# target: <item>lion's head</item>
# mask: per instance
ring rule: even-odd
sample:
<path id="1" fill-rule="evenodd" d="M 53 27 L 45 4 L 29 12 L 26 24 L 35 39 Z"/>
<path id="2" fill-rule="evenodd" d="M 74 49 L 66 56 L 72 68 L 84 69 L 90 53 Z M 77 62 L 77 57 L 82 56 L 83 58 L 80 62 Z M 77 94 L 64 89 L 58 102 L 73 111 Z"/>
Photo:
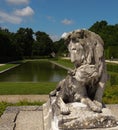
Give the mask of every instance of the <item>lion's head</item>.
<path id="1" fill-rule="evenodd" d="M 98 64 L 100 58 L 103 58 L 103 47 L 104 43 L 100 36 L 96 34 L 93 32 L 87 30 L 83 30 L 83 29 L 81 30 L 76 30 L 72 32 L 70 32 L 65 35 L 64 36 L 65 43 L 68 47 L 68 49 L 70 53 L 71 60 L 75 65 L 77 67 L 81 66 L 83 64 Z"/>

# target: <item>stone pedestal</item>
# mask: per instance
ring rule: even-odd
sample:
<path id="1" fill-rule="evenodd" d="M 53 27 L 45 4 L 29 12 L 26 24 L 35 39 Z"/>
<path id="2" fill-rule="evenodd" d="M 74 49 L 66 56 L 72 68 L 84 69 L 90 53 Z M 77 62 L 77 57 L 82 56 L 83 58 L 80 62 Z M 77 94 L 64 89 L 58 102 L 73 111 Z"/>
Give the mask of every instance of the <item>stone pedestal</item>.
<path id="1" fill-rule="evenodd" d="M 18 106 L 12 107 L 14 106 L 7 107 L 0 119 L 0 130 L 69 130 L 80 130 L 78 127 L 78 129 L 71 128 L 66 129 L 64 128 L 67 124 L 68 122 L 69 126 L 71 124 L 75 124 L 71 121 L 74 121 L 74 119 L 70 117 L 59 115 L 58 116 L 54 115 L 54 114 L 51 108 L 50 99 L 47 103 L 42 106 L 22 106 L 16 107 Z M 115 116 L 118 122 L 118 104 L 114 104 L 112 105 L 107 105 L 107 107 L 111 109 L 112 113 L 116 115 Z M 91 127 L 89 130 L 118 130 L 118 124 L 116 127 L 102 128 L 95 128 L 91 129 Z M 80 120 L 79 122 L 76 118 L 75 121 L 76 119 L 79 123 L 81 120 L 83 115 L 86 115 L 83 111 L 80 116 L 78 111 L 75 115 L 71 114 L 73 117 L 77 115 L 78 115 Z M 76 109 L 78 106 L 81 107 L 83 109 L 85 109 L 85 105 L 81 105 L 75 103 L 71 106 L 73 107 L 74 104 L 74 106 Z M 110 115 L 109 109 L 107 112 L 107 109 L 103 109 L 104 112 L 103 113 L 108 116 L 109 113 Z M 83 122 L 81 122 L 81 123 L 85 124 L 84 120 Z M 81 130 L 87 130 L 82 128 Z M 90 119 L 94 119 L 92 118 L 90 117 Z M 61 127 L 63 128 L 58 128 Z M 65 124 L 64 122 L 65 120 Z M 96 119 L 95 120 L 96 122 Z"/>
<path id="2" fill-rule="evenodd" d="M 102 130 L 104 129 L 109 130 L 114 130 L 118 129 L 117 124 L 118 123 L 115 118 L 112 114 L 109 108 L 103 108 L 101 113 L 96 113 L 92 111 L 85 105 L 81 103 L 76 102 L 67 104 L 71 112 L 69 115 L 64 115 L 60 114 L 55 105 L 55 98 L 51 98 L 47 103 L 43 105 L 43 109 L 44 123 L 44 130 L 47 130 L 48 127 L 48 130 L 78 130 L 82 129 L 83 130 L 88 129 L 92 129 L 94 130 L 98 128 Z"/>
<path id="3" fill-rule="evenodd" d="M 69 115 L 60 115 L 58 116 L 59 124 L 58 124 L 60 129 L 66 130 L 85 129 L 102 128 L 106 128 L 115 127 L 116 125 L 116 121 L 115 119 L 111 114 L 110 110 L 106 108 L 103 108 L 102 113 L 96 113 L 88 109 L 87 106 L 80 103 L 74 102 L 76 103 L 73 103 L 67 104 L 71 112 Z"/>

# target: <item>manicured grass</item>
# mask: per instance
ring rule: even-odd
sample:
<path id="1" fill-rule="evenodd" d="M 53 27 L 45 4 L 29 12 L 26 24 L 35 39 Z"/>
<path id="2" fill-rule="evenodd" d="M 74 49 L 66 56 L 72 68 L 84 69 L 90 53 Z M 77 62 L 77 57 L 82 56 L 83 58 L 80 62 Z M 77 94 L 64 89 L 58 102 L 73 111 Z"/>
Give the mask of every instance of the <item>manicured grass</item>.
<path id="1" fill-rule="evenodd" d="M 32 102 L 22 101 L 14 104 L 5 102 L 0 102 L 0 117 L 2 115 L 6 108 L 6 107 L 11 106 L 33 106 L 31 105 L 35 106 L 36 105 L 40 106 L 45 102 Z"/>
<path id="2" fill-rule="evenodd" d="M 28 82 L 23 82 L 19 83 L 15 82 L 0 82 L 0 95 L 10 95 L 15 94 L 13 95 L 18 94 L 22 94 L 20 95 L 25 94 L 49 94 L 50 91 L 54 90 L 57 84 L 57 82 L 40 82 L 36 83 Z"/>
<path id="3" fill-rule="evenodd" d="M 103 102 L 107 104 L 118 104 L 118 85 L 109 86 L 111 85 L 107 86 L 106 87 L 103 98 Z"/>
<path id="4" fill-rule="evenodd" d="M 64 66 L 68 68 L 70 68 L 74 69 L 74 65 L 73 64 L 70 60 L 66 59 L 65 59 L 57 58 L 59 59 L 54 59 L 55 62 Z"/>
<path id="5" fill-rule="evenodd" d="M 28 61 L 26 60 L 23 60 L 19 61 L 15 61 L 7 63 L 1 66 L 0 67 L 0 71 L 4 71 L 13 67 L 17 66 L 26 62 Z"/>
<path id="6" fill-rule="evenodd" d="M 110 86 L 114 85 L 118 85 L 118 72 L 113 72 L 109 71 L 111 72 L 108 71 L 109 76 Z"/>
<path id="7" fill-rule="evenodd" d="M 0 66 L 0 71 L 2 71 L 8 69 L 17 65 L 18 64 L 6 64 L 2 66 Z"/>
<path id="8" fill-rule="evenodd" d="M 114 63 L 106 63 L 107 65 L 107 70 L 109 71 L 118 73 L 118 64 Z"/>

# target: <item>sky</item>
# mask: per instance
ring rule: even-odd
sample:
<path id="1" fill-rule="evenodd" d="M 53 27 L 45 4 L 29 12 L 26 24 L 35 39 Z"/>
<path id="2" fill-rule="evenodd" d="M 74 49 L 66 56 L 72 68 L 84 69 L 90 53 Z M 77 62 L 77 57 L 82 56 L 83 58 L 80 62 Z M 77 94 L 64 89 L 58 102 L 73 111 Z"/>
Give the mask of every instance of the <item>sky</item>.
<path id="1" fill-rule="evenodd" d="M 55 41 L 60 39 L 61 35 L 65 32 L 69 32 L 78 29 L 86 29 L 90 28 L 96 21 L 106 20 L 109 24 L 115 25 L 113 24 L 118 24 L 118 0 L 0 0 L 0 27 L 9 29 L 10 32 L 17 32 L 17 31 L 20 27 L 27 28 L 32 28 L 34 32 L 39 31 L 45 32 Z"/>

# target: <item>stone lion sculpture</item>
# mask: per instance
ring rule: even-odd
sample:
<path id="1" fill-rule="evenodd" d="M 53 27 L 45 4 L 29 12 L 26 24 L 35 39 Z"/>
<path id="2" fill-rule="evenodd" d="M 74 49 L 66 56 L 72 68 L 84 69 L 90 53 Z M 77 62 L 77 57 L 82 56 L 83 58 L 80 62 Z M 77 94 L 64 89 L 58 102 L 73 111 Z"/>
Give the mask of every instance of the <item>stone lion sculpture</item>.
<path id="1" fill-rule="evenodd" d="M 70 113 L 69 109 L 66 105 L 66 103 L 76 102 L 80 102 L 85 104 L 93 111 L 97 112 L 101 112 L 102 108 L 102 98 L 105 86 L 105 84 L 107 80 L 107 76 L 105 63 L 103 47 L 104 43 L 100 36 L 96 34 L 93 32 L 86 30 L 75 30 L 75 31 L 67 33 L 67 34 L 63 36 L 64 39 L 70 53 L 71 62 L 73 62 L 75 66 L 75 69 L 67 75 L 67 77 L 59 83 L 57 87 L 54 91 L 50 93 L 50 97 L 56 95 L 56 103 L 58 107 L 59 107 L 62 114 L 68 114 Z"/>

